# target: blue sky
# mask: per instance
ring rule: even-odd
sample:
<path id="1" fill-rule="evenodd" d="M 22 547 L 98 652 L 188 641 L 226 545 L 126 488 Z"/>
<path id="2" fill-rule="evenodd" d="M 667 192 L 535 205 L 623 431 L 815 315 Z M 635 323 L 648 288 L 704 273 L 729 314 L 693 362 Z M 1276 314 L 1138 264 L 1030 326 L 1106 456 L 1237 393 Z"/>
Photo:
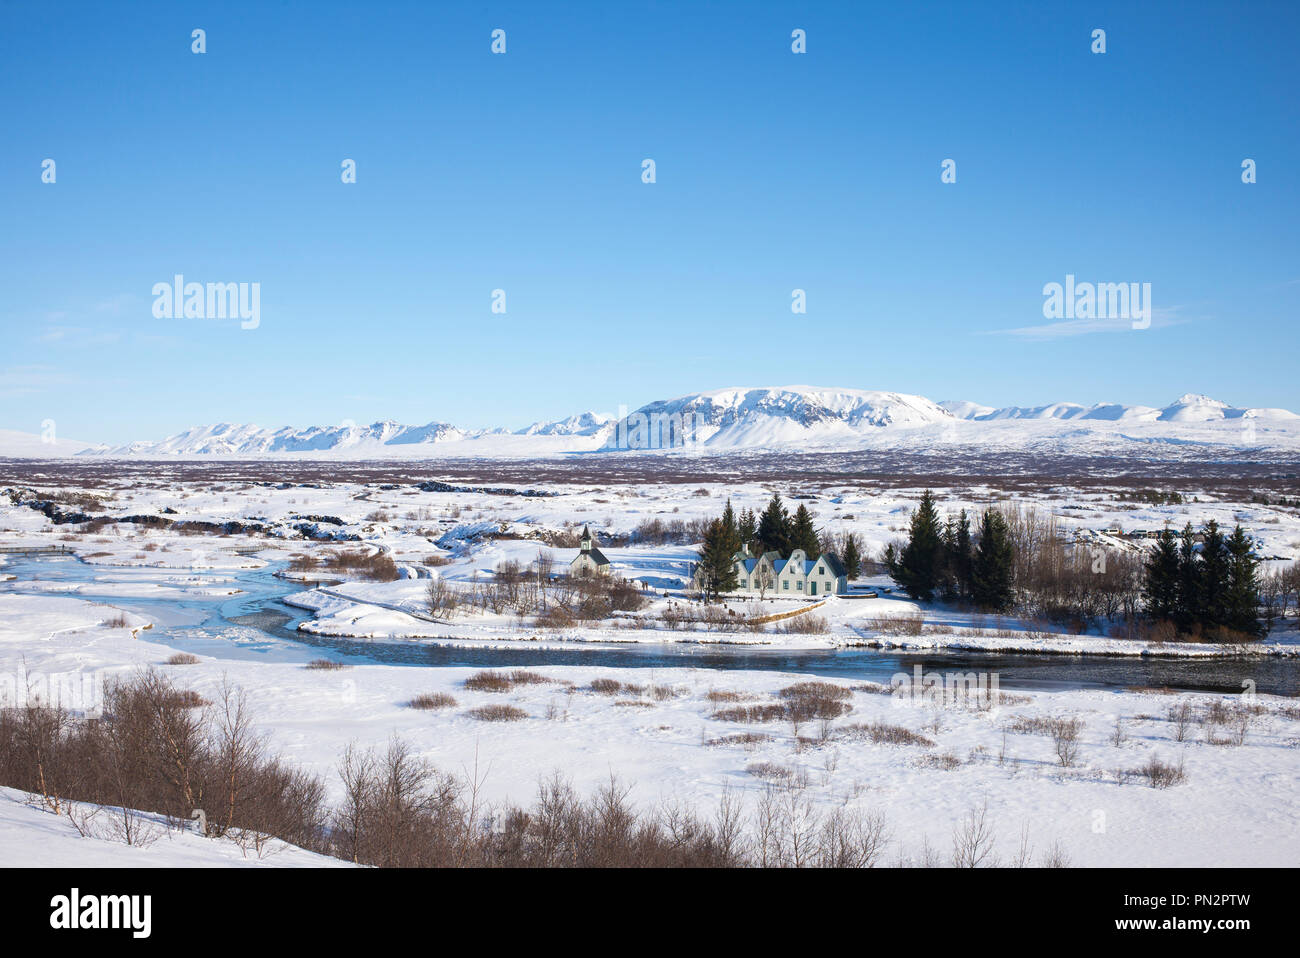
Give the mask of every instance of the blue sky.
<path id="1" fill-rule="evenodd" d="M 669 3 L 609 3 L 0 4 L 0 281 L 0 427 L 32 432 L 53 418 L 61 436 L 112 442 L 159 437 L 197 423 L 234 421 L 273 426 L 392 420 L 511 426 L 731 385 L 810 384 L 886 389 L 995 405 L 1104 400 L 1163 405 L 1190 389 L 1236 404 L 1300 408 L 1295 346 L 1300 290 L 1300 66 L 1300 4 Z M 1042 286 L 1070 274 L 1085 282 L 1150 282 L 1155 313 L 1150 329 L 1006 331 L 1044 327 Z M 152 287 L 179 272 L 192 282 L 260 282 L 261 322 L 154 318 Z M 807 30 L 807 54 L 790 52 L 792 29 Z M 791 314 L 792 289 L 806 289 L 807 314 Z M 1258 183 L 1241 183 L 1242 159 L 1256 160 Z M 492 289 L 506 290 L 506 314 L 490 312 Z M 192 29 L 206 30 L 207 53 L 191 53 Z M 340 182 L 343 159 L 357 161 L 357 183 Z M 489 51 L 494 28 L 506 30 L 507 53 Z M 1106 53 L 1089 51 L 1094 28 L 1106 29 Z M 956 161 L 957 183 L 940 183 L 941 162 Z M 657 183 L 641 182 L 642 159 L 655 160 Z M 41 183 L 43 159 L 55 159 L 57 182 Z"/>

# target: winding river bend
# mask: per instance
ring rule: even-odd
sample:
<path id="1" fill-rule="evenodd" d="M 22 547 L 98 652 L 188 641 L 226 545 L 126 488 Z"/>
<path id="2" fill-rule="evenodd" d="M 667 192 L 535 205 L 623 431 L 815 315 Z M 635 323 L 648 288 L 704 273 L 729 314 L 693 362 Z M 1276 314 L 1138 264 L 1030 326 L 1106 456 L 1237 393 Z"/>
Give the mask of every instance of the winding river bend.
<path id="1" fill-rule="evenodd" d="M 919 667 L 932 672 L 996 672 L 1001 688 L 1050 689 L 1160 687 L 1192 691 L 1240 692 L 1248 680 L 1263 694 L 1300 695 L 1300 660 L 1270 657 L 1227 659 L 1166 659 L 955 652 L 902 653 L 876 649 L 791 650 L 670 643 L 659 644 L 537 643 L 469 645 L 463 642 L 362 640 L 313 636 L 295 631 L 304 614 L 280 601 L 305 586 L 275 578 L 276 567 L 226 572 L 92 566 L 71 557 L 17 559 L 3 568 L 18 580 L 0 584 L 0 592 L 29 591 L 38 580 L 52 593 L 99 601 L 149 617 L 155 624 L 146 639 L 184 651 L 250 661 L 301 662 L 320 657 L 416 667 L 508 667 L 545 665 L 772 670 L 888 683 L 893 675 Z M 218 590 L 242 589 L 237 595 L 151 595 L 159 585 Z"/>

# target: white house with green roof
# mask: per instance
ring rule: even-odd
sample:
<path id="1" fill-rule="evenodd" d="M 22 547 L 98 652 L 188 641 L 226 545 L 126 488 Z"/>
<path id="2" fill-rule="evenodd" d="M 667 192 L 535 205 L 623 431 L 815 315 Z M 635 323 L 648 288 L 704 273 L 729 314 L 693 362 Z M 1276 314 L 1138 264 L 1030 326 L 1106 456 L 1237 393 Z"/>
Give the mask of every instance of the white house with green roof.
<path id="1" fill-rule="evenodd" d="M 809 559 L 805 550 L 794 549 L 788 558 L 782 558 L 779 552 L 771 551 L 755 557 L 745 547 L 733 556 L 733 565 L 736 571 L 737 589 L 724 594 L 760 597 L 803 597 L 816 598 L 849 593 L 847 573 L 840 559 L 834 553 L 824 553 L 815 559 Z M 698 563 L 692 569 L 692 583 L 696 588 L 700 588 Z"/>

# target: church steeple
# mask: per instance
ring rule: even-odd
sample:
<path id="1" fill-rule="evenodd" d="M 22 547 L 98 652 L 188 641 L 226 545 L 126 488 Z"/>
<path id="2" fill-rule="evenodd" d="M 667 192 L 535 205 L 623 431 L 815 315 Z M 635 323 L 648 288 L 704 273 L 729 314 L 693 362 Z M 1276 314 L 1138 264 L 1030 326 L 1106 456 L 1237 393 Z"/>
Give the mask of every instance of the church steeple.
<path id="1" fill-rule="evenodd" d="M 584 553 L 590 553 L 593 544 L 588 526 L 584 524 L 580 542 L 580 550 Z"/>

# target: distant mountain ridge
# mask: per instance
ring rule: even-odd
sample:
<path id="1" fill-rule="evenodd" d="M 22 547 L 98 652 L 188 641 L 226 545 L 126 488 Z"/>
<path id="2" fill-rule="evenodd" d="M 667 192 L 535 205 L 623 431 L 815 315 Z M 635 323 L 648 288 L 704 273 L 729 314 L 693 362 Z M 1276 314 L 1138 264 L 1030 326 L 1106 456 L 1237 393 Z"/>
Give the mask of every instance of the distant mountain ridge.
<path id="1" fill-rule="evenodd" d="M 386 420 L 361 426 L 348 422 L 339 425 L 270 429 L 254 425 L 226 423 L 197 426 L 158 441 L 137 441 L 122 446 L 66 444 L 57 449 L 23 434 L 0 432 L 0 455 L 41 458 L 69 455 L 166 459 L 190 457 L 412 458 L 461 457 L 523 457 L 583 453 L 781 450 L 846 451 L 860 449 L 927 451 L 946 446 L 1084 454 L 1142 449 L 1148 454 L 1171 455 L 1173 447 L 1269 448 L 1300 451 L 1300 416 L 1285 409 L 1238 407 L 1192 392 L 1161 408 L 1106 402 L 1088 406 L 1070 402 L 997 408 L 966 401 L 935 402 L 920 396 L 894 392 L 808 386 L 726 388 L 651 402 L 618 419 L 592 411 L 511 431 L 500 428 L 467 430 L 439 420 L 412 426 Z"/>

